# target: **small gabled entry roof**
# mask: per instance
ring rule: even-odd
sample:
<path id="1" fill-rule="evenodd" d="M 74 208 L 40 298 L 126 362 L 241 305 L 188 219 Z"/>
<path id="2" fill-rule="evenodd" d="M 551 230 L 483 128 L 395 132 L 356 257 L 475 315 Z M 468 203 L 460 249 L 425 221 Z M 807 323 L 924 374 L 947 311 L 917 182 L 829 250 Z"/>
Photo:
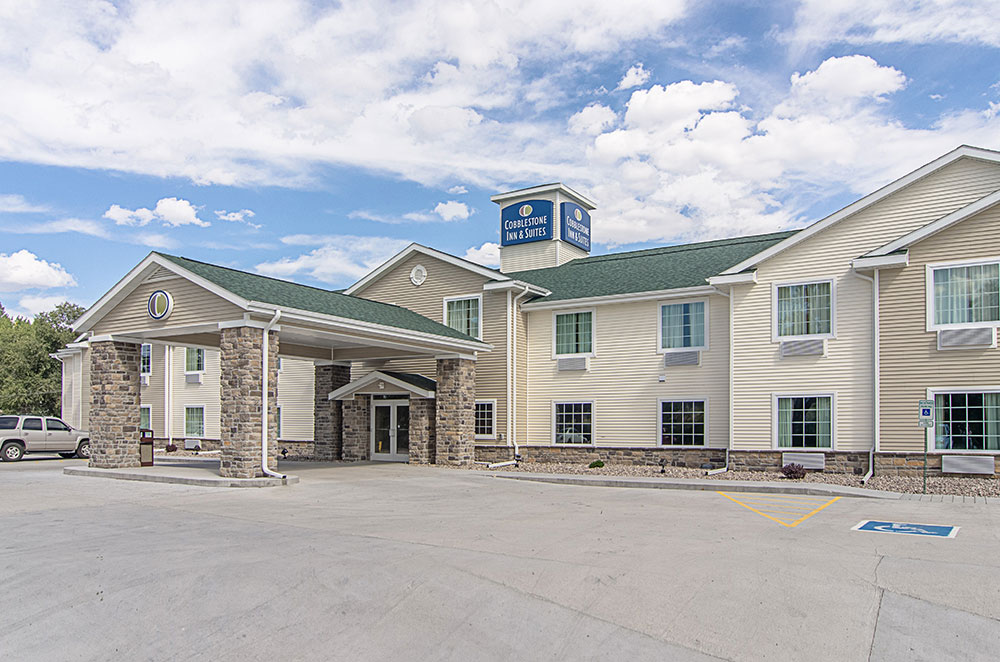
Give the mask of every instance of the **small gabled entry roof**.
<path id="1" fill-rule="evenodd" d="M 328 400 L 352 400 L 357 393 L 379 392 L 383 390 L 388 393 L 403 391 L 416 398 L 434 398 L 436 393 L 436 381 L 419 374 L 390 371 L 374 371 L 343 386 L 328 394 Z"/>
<path id="2" fill-rule="evenodd" d="M 348 295 L 355 295 L 366 287 L 380 278 L 398 264 L 414 254 L 422 254 L 440 260 L 471 272 L 493 281 L 511 281 L 511 278 L 498 271 L 423 245 L 412 242 L 409 246 L 388 260 L 354 284 L 342 292 Z"/>

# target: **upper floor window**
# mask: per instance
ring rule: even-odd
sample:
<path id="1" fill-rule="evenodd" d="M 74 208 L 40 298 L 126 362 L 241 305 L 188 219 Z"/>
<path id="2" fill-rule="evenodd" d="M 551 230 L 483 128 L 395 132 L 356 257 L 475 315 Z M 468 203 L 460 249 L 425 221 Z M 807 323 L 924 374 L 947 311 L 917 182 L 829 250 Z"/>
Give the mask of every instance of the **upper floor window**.
<path id="1" fill-rule="evenodd" d="M 802 284 L 780 285 L 776 287 L 776 335 L 780 338 L 822 335 L 832 335 L 833 306 L 832 281 L 822 281 Z"/>
<path id="2" fill-rule="evenodd" d="M 582 312 L 565 313 L 555 314 L 554 340 L 555 352 L 557 356 L 588 354 L 593 353 L 593 311 L 584 311 Z"/>
<path id="3" fill-rule="evenodd" d="M 445 324 L 450 327 L 475 338 L 481 338 L 480 312 L 481 308 L 481 296 L 454 298 L 445 299 Z"/>
<path id="4" fill-rule="evenodd" d="M 933 268 L 933 325 L 969 325 L 992 326 L 1000 320 L 1000 264 L 995 263 Z"/>
<path id="5" fill-rule="evenodd" d="M 142 344 L 140 350 L 140 374 L 149 375 L 151 372 L 151 353 L 152 346 L 149 344 Z"/>
<path id="6" fill-rule="evenodd" d="M 697 350 L 706 348 L 706 306 L 704 301 L 670 304 L 664 304 L 660 306 L 660 350 Z"/>
<path id="7" fill-rule="evenodd" d="M 185 372 L 203 372 L 205 369 L 205 353 L 204 349 L 192 348 L 186 348 L 186 355 Z"/>

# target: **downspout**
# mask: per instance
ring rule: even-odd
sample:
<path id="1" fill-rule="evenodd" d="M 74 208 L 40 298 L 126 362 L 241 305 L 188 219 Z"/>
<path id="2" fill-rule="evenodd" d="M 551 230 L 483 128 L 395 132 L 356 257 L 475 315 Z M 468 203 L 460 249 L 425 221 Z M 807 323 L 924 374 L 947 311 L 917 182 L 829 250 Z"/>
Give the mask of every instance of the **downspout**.
<path id="1" fill-rule="evenodd" d="M 263 473 L 267 476 L 285 479 L 285 475 L 270 470 L 267 465 L 268 455 L 268 416 L 269 362 L 269 333 L 281 316 L 281 310 L 276 310 L 274 316 L 263 328 L 262 363 L 262 418 L 261 453 L 261 465 Z"/>
<path id="2" fill-rule="evenodd" d="M 165 343 L 164 351 L 164 431 L 168 446 L 172 444 L 172 433 L 171 419 L 172 415 L 170 397 L 172 385 L 171 374 L 171 345 Z"/>
<path id="3" fill-rule="evenodd" d="M 717 293 L 726 297 L 729 301 L 729 403 L 729 433 L 727 443 L 725 458 L 725 466 L 721 468 L 709 470 L 706 474 L 708 476 L 715 475 L 729 471 L 729 463 L 730 449 L 732 445 L 733 431 L 733 368 L 734 344 L 733 331 L 734 327 L 733 316 L 734 309 L 733 298 L 733 285 L 730 285 L 728 294 L 716 288 Z"/>
<path id="4" fill-rule="evenodd" d="M 872 286 L 873 349 L 873 404 L 874 408 L 873 415 L 873 443 L 869 453 L 869 469 L 861 481 L 864 486 L 874 474 L 874 455 L 879 443 L 879 416 L 880 412 L 879 405 L 879 331 L 878 282 L 878 270 L 874 269 L 874 277 L 869 277 L 861 274 L 852 268 L 851 272 L 854 276 L 869 282 Z"/>

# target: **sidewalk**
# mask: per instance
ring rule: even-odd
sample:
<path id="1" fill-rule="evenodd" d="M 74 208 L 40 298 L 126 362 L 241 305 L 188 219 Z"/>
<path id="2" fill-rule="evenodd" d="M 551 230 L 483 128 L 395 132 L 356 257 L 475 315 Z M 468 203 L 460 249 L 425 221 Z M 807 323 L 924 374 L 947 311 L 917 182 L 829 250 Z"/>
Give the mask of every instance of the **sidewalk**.
<path id="1" fill-rule="evenodd" d="M 157 457 L 155 466 L 117 469 L 105 469 L 85 467 L 66 467 L 63 471 L 64 475 L 95 477 L 110 479 L 177 484 L 193 486 L 216 487 L 275 487 L 295 484 L 299 482 L 299 477 L 289 475 L 284 478 L 258 478 L 246 479 L 226 478 L 219 475 L 219 458 L 202 458 L 187 457 L 167 460 Z"/>

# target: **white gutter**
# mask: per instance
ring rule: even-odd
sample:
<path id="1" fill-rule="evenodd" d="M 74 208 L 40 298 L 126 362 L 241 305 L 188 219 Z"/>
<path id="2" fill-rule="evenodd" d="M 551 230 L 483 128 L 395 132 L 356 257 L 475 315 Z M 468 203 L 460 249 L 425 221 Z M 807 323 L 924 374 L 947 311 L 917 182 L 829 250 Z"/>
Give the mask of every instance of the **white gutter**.
<path id="1" fill-rule="evenodd" d="M 273 317 L 262 330 L 263 343 L 262 348 L 262 424 L 261 447 L 261 466 L 264 474 L 272 477 L 285 479 L 285 475 L 270 470 L 267 464 L 268 458 L 268 446 L 269 418 L 268 414 L 269 362 L 268 356 L 269 350 L 269 334 L 271 330 L 277 323 L 281 316 L 281 310 L 276 310 Z"/>
<path id="2" fill-rule="evenodd" d="M 506 290 L 506 344 L 506 401 L 505 405 L 506 413 L 506 420 L 505 427 L 507 445 L 511 444 L 511 433 L 513 417 L 512 396 L 513 391 L 512 372 L 512 355 L 514 343 L 512 339 L 513 310 L 512 305 L 512 294 L 511 290 Z"/>
<path id="3" fill-rule="evenodd" d="M 852 268 L 851 274 L 861 279 L 869 282 L 872 286 L 873 351 L 873 438 L 872 447 L 869 454 L 869 468 L 861 483 L 865 485 L 874 473 L 874 454 L 879 444 L 879 415 L 880 411 L 879 404 L 879 330 L 878 281 L 878 268 L 874 269 L 874 277 L 862 275 Z"/>
<path id="4" fill-rule="evenodd" d="M 524 291 L 522 292 L 513 299 L 512 310 L 513 323 L 512 344 L 512 364 L 513 384 L 508 402 L 508 410 L 513 412 L 513 428 L 508 430 L 508 445 L 513 445 L 515 456 L 515 460 L 519 455 L 519 448 L 517 442 L 516 426 L 517 426 L 516 396 L 517 386 L 517 362 L 516 358 L 517 342 L 517 318 L 518 312 L 517 305 L 519 300 L 530 293 L 530 286 L 526 285 Z"/>
<path id="5" fill-rule="evenodd" d="M 171 362 L 172 346 L 165 343 L 164 348 L 165 353 L 164 370 L 164 430 L 168 445 L 172 445 L 172 428 L 171 421 L 172 417 L 170 397 L 172 388 L 172 369 Z"/>

